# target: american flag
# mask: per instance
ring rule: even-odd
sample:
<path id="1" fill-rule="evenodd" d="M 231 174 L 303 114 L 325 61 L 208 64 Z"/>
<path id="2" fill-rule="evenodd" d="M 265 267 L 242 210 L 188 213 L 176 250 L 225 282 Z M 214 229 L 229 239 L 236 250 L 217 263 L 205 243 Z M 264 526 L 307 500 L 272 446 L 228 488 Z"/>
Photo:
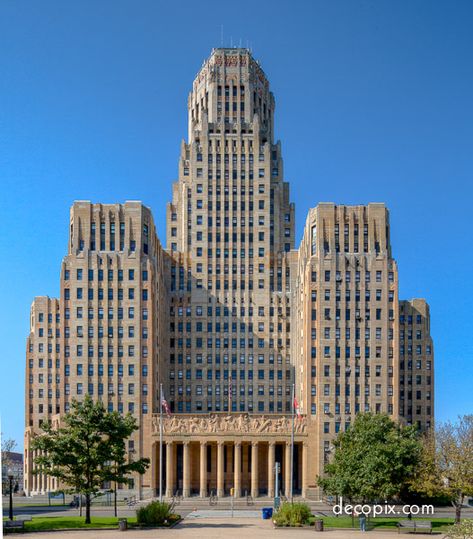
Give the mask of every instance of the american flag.
<path id="1" fill-rule="evenodd" d="M 171 415 L 171 411 L 169 406 L 164 396 L 164 394 L 162 391 L 161 398 L 161 404 L 162 408 L 164 408 L 166 414 L 169 416 Z"/>
<path id="2" fill-rule="evenodd" d="M 293 405 L 295 413 L 296 413 L 297 419 L 301 419 L 301 413 L 299 404 L 296 398 L 294 396 L 294 400 Z"/>

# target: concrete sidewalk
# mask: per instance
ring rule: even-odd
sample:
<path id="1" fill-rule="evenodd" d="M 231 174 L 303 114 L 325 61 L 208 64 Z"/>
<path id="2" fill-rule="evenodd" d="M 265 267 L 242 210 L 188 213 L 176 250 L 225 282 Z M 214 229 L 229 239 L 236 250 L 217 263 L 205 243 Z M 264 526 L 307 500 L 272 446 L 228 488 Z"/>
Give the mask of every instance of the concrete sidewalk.
<path id="1" fill-rule="evenodd" d="M 164 538 L 175 539 L 206 538 L 204 539 L 237 538 L 242 539 L 243 536 L 249 536 L 253 539 L 277 538 L 276 539 L 315 537 L 321 536 L 311 528 L 292 529 L 286 528 L 275 529 L 271 521 L 253 518 L 186 518 L 175 528 L 168 530 L 131 530 L 121 533 L 116 530 L 90 531 L 75 531 L 43 533 L 34 533 L 34 539 L 50 539 L 62 537 L 66 539 L 110 539 L 114 538 L 131 539 Z M 326 532 L 328 539 L 360 539 L 365 536 L 369 539 L 412 539 L 413 534 L 399 534 L 389 531 L 384 532 L 372 531 L 364 533 L 350 530 L 331 530 Z M 436 539 L 444 539 L 444 534 L 435 534 Z"/>

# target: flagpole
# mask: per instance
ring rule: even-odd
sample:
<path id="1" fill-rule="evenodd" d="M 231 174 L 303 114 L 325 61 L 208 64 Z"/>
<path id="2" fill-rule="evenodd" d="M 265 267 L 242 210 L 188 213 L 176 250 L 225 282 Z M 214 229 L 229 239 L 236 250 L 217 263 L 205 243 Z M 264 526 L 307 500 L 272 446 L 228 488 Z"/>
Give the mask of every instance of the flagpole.
<path id="1" fill-rule="evenodd" d="M 293 480 L 294 458 L 294 432 L 295 410 L 295 384 L 293 384 L 292 389 L 292 419 L 291 442 L 291 460 L 290 458 L 291 463 L 290 476 L 290 495 L 291 505 L 293 502 Z"/>
<path id="2" fill-rule="evenodd" d="M 160 450 L 159 455 L 159 497 L 161 503 L 163 499 L 162 485 L 163 481 L 163 409 L 162 411 L 163 403 L 163 393 L 162 384 L 160 384 L 160 397 L 159 401 L 160 411 L 159 437 Z"/>

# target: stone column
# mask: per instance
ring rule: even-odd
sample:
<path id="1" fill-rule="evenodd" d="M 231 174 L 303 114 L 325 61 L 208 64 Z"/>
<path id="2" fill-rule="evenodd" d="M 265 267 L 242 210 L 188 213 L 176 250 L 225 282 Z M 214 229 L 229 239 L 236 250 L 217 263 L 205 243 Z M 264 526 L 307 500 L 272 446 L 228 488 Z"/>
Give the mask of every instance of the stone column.
<path id="1" fill-rule="evenodd" d="M 306 441 L 301 444 L 302 448 L 302 496 L 304 499 L 307 498 L 308 482 L 307 480 L 308 476 L 308 469 L 307 471 L 308 463 L 308 445 Z"/>
<path id="2" fill-rule="evenodd" d="M 183 445 L 183 497 L 185 498 L 190 496 L 190 446 L 189 442 L 184 442 Z"/>
<path id="3" fill-rule="evenodd" d="M 207 495 L 207 442 L 201 442 L 200 445 L 200 497 L 204 499 Z"/>
<path id="4" fill-rule="evenodd" d="M 42 494 L 44 494 L 44 475 L 42 472 L 39 476 L 39 492 Z M 41 450 L 39 453 L 41 457 L 44 455 L 44 452 Z M 42 470 L 43 468 L 41 465 L 40 469 Z"/>
<path id="5" fill-rule="evenodd" d="M 29 464 L 28 471 L 29 483 L 29 487 L 30 493 L 32 492 L 36 492 L 36 474 L 32 474 L 32 470 L 34 466 L 32 463 L 34 463 L 34 459 L 36 458 L 36 453 L 37 452 L 33 451 L 31 460 Z"/>
<path id="6" fill-rule="evenodd" d="M 289 497 L 290 493 L 290 489 L 291 471 L 290 472 L 291 464 L 291 443 L 287 441 L 285 449 L 285 497 Z"/>
<path id="7" fill-rule="evenodd" d="M 268 497 L 274 497 L 275 493 L 275 486 L 274 482 L 275 476 L 275 442 L 269 442 L 268 447 Z"/>
<path id="8" fill-rule="evenodd" d="M 217 447 L 217 497 L 224 497 L 224 443 L 219 440 Z"/>
<path id="9" fill-rule="evenodd" d="M 159 496 L 159 444 L 153 443 L 155 444 L 151 444 L 151 453 L 150 466 L 151 482 L 152 496 Z"/>
<path id="10" fill-rule="evenodd" d="M 259 493 L 258 466 L 258 442 L 252 442 L 251 471 L 251 496 L 254 498 L 258 497 Z"/>
<path id="11" fill-rule="evenodd" d="M 174 456 L 173 452 L 174 446 L 173 442 L 166 442 L 166 497 L 170 498 L 173 496 L 174 486 Z"/>
<path id="12" fill-rule="evenodd" d="M 234 496 L 237 498 L 241 497 L 241 442 L 236 442 L 234 445 Z"/>

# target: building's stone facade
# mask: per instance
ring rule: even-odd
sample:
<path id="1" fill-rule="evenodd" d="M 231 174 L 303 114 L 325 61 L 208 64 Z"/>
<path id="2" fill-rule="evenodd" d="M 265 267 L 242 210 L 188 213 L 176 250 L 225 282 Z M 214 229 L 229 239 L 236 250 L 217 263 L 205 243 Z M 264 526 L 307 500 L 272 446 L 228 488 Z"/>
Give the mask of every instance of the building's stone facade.
<path id="1" fill-rule="evenodd" d="M 430 316 L 429 307 L 424 299 L 413 299 L 409 301 L 400 301 L 399 318 L 400 325 L 399 332 L 399 414 L 409 423 L 418 425 L 421 430 L 429 429 L 432 425 L 433 417 L 434 395 L 433 344 L 430 332 Z"/>
<path id="2" fill-rule="evenodd" d="M 167 250 L 159 244 L 150 210 L 136 202 L 108 205 L 77 202 L 72 206 L 69 249 L 62 265 L 60 299 L 36 297 L 31 310 L 31 331 L 27 345 L 25 464 L 25 491 L 35 493 L 58 487 L 51 479 L 33 475 L 29 441 L 44 420 L 60 421 L 73 399 L 89 393 L 115 411 L 134 413 L 141 427 L 129 445 L 135 455 L 151 457 L 151 467 L 143 478 L 136 478 L 132 487 L 145 496 L 158 491 L 159 387 L 161 383 L 173 416 L 165 419 L 163 452 L 165 492 L 207 496 L 212 489 L 220 496 L 234 488 L 237 495 L 275 494 L 274 462 L 281 463 L 280 486 L 288 494 L 290 489 L 292 386 L 303 416 L 295 422 L 293 489 L 304 496 L 317 495 L 313 485 L 330 453 L 330 442 L 338 431 L 347 427 L 356 413 L 368 410 L 428 427 L 433 421 L 433 358 L 426 301 L 398 302 L 398 270 L 391 253 L 388 212 L 384 205 L 342 206 L 323 203 L 310 211 L 301 245 L 295 250 L 293 206 L 284 177 L 280 142 L 273 142 L 274 99 L 263 71 L 246 49 L 215 49 L 196 77 L 188 102 L 189 122 L 188 142 L 182 142 L 178 176 L 167 211 Z"/>

